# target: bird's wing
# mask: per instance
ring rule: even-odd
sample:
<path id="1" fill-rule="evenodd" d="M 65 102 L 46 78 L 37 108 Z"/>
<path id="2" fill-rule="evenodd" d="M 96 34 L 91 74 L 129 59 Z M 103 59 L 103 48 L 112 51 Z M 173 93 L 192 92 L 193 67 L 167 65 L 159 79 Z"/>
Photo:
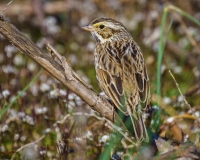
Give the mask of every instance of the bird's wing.
<path id="1" fill-rule="evenodd" d="M 115 54 L 114 51 L 111 51 L 110 48 L 107 48 L 97 47 L 95 52 L 99 54 L 98 55 L 96 54 L 95 62 L 96 66 L 96 73 L 97 79 L 99 83 L 100 88 L 105 92 L 119 110 L 120 110 L 125 114 L 127 114 L 127 110 L 124 104 L 125 104 L 125 100 L 122 80 L 122 75 L 123 73 L 120 60 L 119 58 L 115 58 L 110 54 Z"/>
<path id="2" fill-rule="evenodd" d="M 132 108 L 133 107 L 140 105 L 140 109 L 145 109 L 149 103 L 150 95 L 150 91 L 149 80 L 143 56 L 141 51 L 137 44 L 132 40 L 131 39 L 129 43 L 125 42 L 123 49 L 123 53 L 121 56 L 121 62 L 123 73 L 123 84 L 125 92 L 129 92 L 127 94 L 129 95 L 128 99 L 128 103 L 132 104 Z M 125 88 L 125 86 L 129 86 Z"/>
<path id="3" fill-rule="evenodd" d="M 127 107 L 127 102 L 130 106 L 134 107 L 140 103 L 142 107 L 140 108 L 142 109 L 146 108 L 149 100 L 149 80 L 146 69 L 142 53 L 141 53 L 140 49 L 132 39 L 130 42 L 124 42 L 118 49 L 114 48 L 107 47 L 103 49 L 97 50 L 96 51 L 99 55 L 97 62 L 96 70 L 97 78 L 99 82 L 99 85 L 105 92 L 113 102 L 117 108 L 121 110 L 124 114 L 128 114 Z M 134 109 L 136 108 L 131 108 Z"/>

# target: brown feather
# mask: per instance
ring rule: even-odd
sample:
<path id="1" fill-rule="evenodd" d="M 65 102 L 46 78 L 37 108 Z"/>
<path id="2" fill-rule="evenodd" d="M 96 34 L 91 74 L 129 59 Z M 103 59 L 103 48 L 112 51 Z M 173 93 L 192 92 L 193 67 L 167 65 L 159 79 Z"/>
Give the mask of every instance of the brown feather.
<path id="1" fill-rule="evenodd" d="M 94 27 L 92 33 L 97 41 L 97 43 L 94 55 L 95 55 L 95 66 L 97 79 L 99 83 L 100 88 L 108 95 L 118 109 L 122 111 L 125 115 L 130 115 L 136 137 L 140 141 L 145 139 L 148 140 L 146 129 L 142 117 L 142 112 L 146 108 L 150 101 L 150 95 L 149 80 L 144 60 L 142 53 L 140 49 L 136 43 L 123 25 L 115 20 L 107 18 L 101 18 L 93 21 L 90 25 Z M 98 27 L 103 24 L 103 27 Z"/>

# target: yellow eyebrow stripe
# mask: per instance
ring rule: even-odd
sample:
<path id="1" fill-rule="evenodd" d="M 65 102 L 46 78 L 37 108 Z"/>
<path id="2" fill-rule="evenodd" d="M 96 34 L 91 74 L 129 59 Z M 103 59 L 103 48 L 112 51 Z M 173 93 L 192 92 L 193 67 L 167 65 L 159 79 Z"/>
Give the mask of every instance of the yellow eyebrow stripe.
<path id="1" fill-rule="evenodd" d="M 102 24 L 104 23 L 100 22 L 92 25 L 95 27 L 98 27 Z"/>

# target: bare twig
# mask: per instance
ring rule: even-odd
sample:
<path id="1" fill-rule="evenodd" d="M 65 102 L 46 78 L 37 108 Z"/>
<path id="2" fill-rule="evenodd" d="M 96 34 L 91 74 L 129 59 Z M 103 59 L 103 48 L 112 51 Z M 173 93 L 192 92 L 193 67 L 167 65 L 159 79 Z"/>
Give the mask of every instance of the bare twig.
<path id="1" fill-rule="evenodd" d="M 169 72 L 172 77 L 179 92 L 182 98 L 189 109 L 192 110 L 191 106 L 187 101 L 181 91 L 179 87 L 179 85 L 175 79 L 175 78 L 171 72 L 171 70 L 169 70 Z"/>
<path id="2" fill-rule="evenodd" d="M 112 130 L 114 127 L 122 136 L 123 134 L 123 137 L 133 145 L 136 146 L 140 144 L 135 143 L 129 136 L 127 133 L 124 133 L 121 128 L 115 125 L 115 124 L 108 120 L 103 117 L 98 116 L 95 114 L 84 113 L 80 112 L 76 112 L 76 113 L 64 115 L 66 116 L 61 120 L 60 120 L 55 123 L 63 124 L 66 120 L 67 119 L 71 117 L 76 115 L 80 115 L 80 116 L 82 115 L 90 117 L 94 117 L 99 120 L 102 121 L 107 121 L 107 124 L 110 126 L 107 126 L 108 128 Z"/>
<path id="3" fill-rule="evenodd" d="M 11 0 L 7 5 L 6 3 L 5 9 L 4 7 L 3 11 L 0 12 L 0 14 L 2 17 L 5 11 L 8 7 L 13 1 L 14 0 Z"/>
<path id="4" fill-rule="evenodd" d="M 111 127 L 114 128 L 116 129 L 114 130 L 116 130 L 122 135 L 123 135 L 124 138 L 129 141 L 132 145 L 137 147 L 138 146 L 140 145 L 140 142 L 134 142 L 134 140 L 130 138 L 130 137 L 126 131 L 124 134 L 124 130 L 123 132 L 121 128 L 117 126 L 113 123 L 110 121 L 106 120 Z"/>
<path id="5" fill-rule="evenodd" d="M 182 98 L 186 105 L 189 109 L 190 111 L 191 109 L 192 114 L 196 117 L 197 117 L 197 119 L 200 123 L 200 120 L 194 113 L 193 108 L 192 110 L 191 106 L 187 101 L 185 97 L 182 93 L 179 87 L 179 85 L 176 80 L 174 76 L 173 75 L 169 69 L 169 72 L 172 77 L 179 92 Z"/>
<path id="6" fill-rule="evenodd" d="M 94 117 L 101 121 L 104 121 L 106 119 L 103 117 L 101 117 L 94 114 L 85 113 L 81 112 L 76 112 L 72 114 L 69 114 L 65 115 L 63 119 L 56 122 L 56 123 L 63 124 L 66 120 L 67 119 L 71 117 L 76 115 L 77 117 L 78 115 L 82 116 L 82 115 L 90 117 Z"/>
<path id="7" fill-rule="evenodd" d="M 52 58 L 54 58 L 55 61 L 56 59 L 57 58 L 58 58 L 59 62 L 57 63 L 62 64 L 62 56 L 50 45 L 47 41 L 46 43 L 46 47 L 50 54 L 51 54 Z"/>
<path id="8" fill-rule="evenodd" d="M 196 41 L 191 34 L 190 34 L 188 29 L 186 25 L 180 16 L 176 13 L 172 12 L 174 16 L 179 22 L 181 25 L 189 40 L 193 47 L 196 48 L 196 49 L 198 53 L 199 55 L 200 53 L 200 47 L 197 43 Z"/>
<path id="9" fill-rule="evenodd" d="M 17 152 L 16 150 L 15 152 L 12 156 L 11 160 L 14 160 L 16 154 L 26 147 L 31 146 L 29 145 L 33 145 L 37 143 L 43 139 L 46 135 L 46 134 L 40 137 L 40 138 L 33 142 L 27 144 L 23 146 L 18 149 L 17 148 Z"/>

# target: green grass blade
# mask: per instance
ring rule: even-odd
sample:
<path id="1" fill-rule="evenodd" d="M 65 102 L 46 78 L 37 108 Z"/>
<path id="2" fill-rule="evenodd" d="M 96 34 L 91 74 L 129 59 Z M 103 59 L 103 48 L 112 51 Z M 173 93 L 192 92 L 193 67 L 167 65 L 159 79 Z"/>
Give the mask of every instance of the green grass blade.
<path id="1" fill-rule="evenodd" d="M 166 24 L 167 15 L 168 13 L 168 9 L 165 7 L 162 18 L 161 29 L 161 33 L 159 34 L 161 34 L 159 42 L 158 54 L 157 69 L 157 95 L 161 96 L 161 72 L 162 62 L 164 51 L 166 44 L 168 36 L 169 33 L 172 25 L 172 20 L 171 22 L 168 29 L 167 34 L 165 41 L 164 40 L 164 31 Z M 161 112 L 161 110 L 159 106 L 158 107 L 157 111 L 154 118 L 155 119 L 157 119 L 153 121 L 153 126 L 154 130 L 158 130 L 160 126 L 161 122 L 160 118 Z"/>
<path id="2" fill-rule="evenodd" d="M 110 135 L 110 140 L 108 141 L 109 145 L 106 145 L 104 150 L 101 154 L 98 159 L 100 160 L 109 159 L 110 159 L 112 151 L 112 149 L 113 151 L 120 142 L 122 138 L 122 136 L 119 132 L 114 129 Z M 122 118 L 122 120 L 124 115 L 120 112 L 118 113 L 121 118 Z M 115 124 L 117 126 L 121 125 L 119 124 L 121 123 L 117 120 Z"/>
<path id="3" fill-rule="evenodd" d="M 164 54 L 164 52 L 167 42 L 170 31 L 173 23 L 172 19 L 170 22 L 170 24 L 167 31 L 165 40 L 162 47 L 162 54 Z M 157 130 L 160 126 L 161 123 L 160 118 L 161 111 L 159 108 L 155 119 L 157 119 L 158 120 L 156 124 L 155 125 L 155 129 Z M 160 75 L 161 77 L 161 74 Z"/>
<path id="4" fill-rule="evenodd" d="M 166 36 L 165 43 L 164 41 L 163 48 L 163 52 L 162 50 L 163 54 L 167 43 L 168 37 L 173 23 L 172 19 L 170 22 L 170 24 L 167 31 Z"/>
<path id="5" fill-rule="evenodd" d="M 36 75 L 24 89 L 20 92 L 18 94 L 8 105 L 7 107 L 4 107 L 0 113 L 0 121 L 2 117 L 7 111 L 15 102 L 26 90 L 30 88 L 30 87 L 37 79 L 42 72 L 43 70 L 42 68 Z"/>
<path id="6" fill-rule="evenodd" d="M 168 11 L 169 10 L 165 7 L 162 18 L 161 29 L 159 44 L 158 52 L 158 56 L 157 71 L 157 95 L 161 96 L 161 71 L 162 61 L 164 50 L 163 39 L 164 35 L 164 31 L 167 17 Z"/>
<path id="7" fill-rule="evenodd" d="M 200 26 L 200 21 L 199 21 L 191 15 L 177 7 L 172 5 L 170 5 L 166 6 L 170 9 L 174 10 L 178 12 L 186 17 L 195 23 Z"/>
<path id="8" fill-rule="evenodd" d="M 110 136 L 111 137 L 109 141 L 108 140 L 109 145 L 106 146 L 104 150 L 101 154 L 99 158 L 98 158 L 99 160 L 110 159 L 112 151 L 114 151 L 117 146 L 119 145 L 122 138 L 122 135 L 116 131 L 115 131 L 111 133 Z"/>

